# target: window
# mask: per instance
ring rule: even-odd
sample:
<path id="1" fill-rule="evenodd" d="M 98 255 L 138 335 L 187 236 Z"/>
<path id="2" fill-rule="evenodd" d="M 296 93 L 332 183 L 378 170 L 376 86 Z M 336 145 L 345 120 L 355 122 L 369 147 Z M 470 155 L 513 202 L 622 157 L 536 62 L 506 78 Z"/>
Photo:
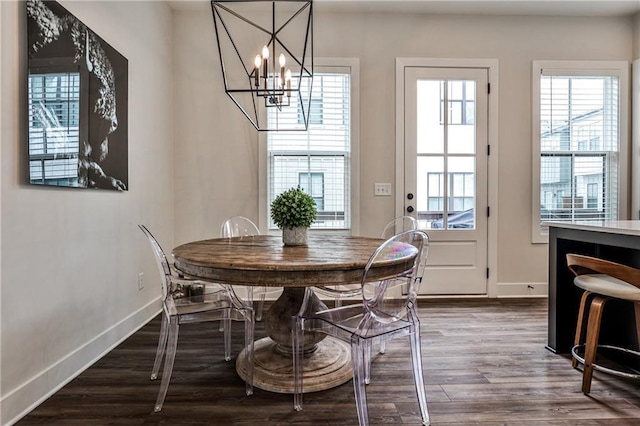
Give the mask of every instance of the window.
<path id="1" fill-rule="evenodd" d="M 586 207 L 590 209 L 596 209 L 598 206 L 598 190 L 599 184 L 597 183 L 588 183 L 587 186 L 587 205 Z"/>
<path id="2" fill-rule="evenodd" d="M 541 222 L 548 221 L 604 220 L 617 219 L 626 216 L 625 182 L 626 178 L 626 135 L 625 126 L 626 118 L 622 112 L 628 109 L 622 105 L 626 102 L 626 71 L 629 64 L 617 63 L 618 67 L 608 67 L 604 64 L 580 63 L 534 62 L 534 133 L 534 209 L 533 242 L 542 242 L 541 236 L 547 231 Z"/>
<path id="3" fill-rule="evenodd" d="M 444 211 L 444 192 L 443 173 L 435 172 L 431 172 L 427 174 L 427 197 L 428 211 L 439 212 Z"/>
<path id="4" fill-rule="evenodd" d="M 445 100 L 444 91 L 448 90 L 447 98 L 449 107 L 448 116 L 449 124 L 454 125 L 471 125 L 475 124 L 475 82 L 471 81 L 456 81 L 452 80 L 447 82 L 443 81 L 440 82 L 440 124 L 442 124 L 444 119 L 444 110 Z"/>
<path id="5" fill-rule="evenodd" d="M 449 184 L 450 192 L 448 211 L 451 212 L 459 212 L 474 208 L 475 198 L 475 177 L 474 173 L 450 173 L 450 180 Z"/>
<path id="6" fill-rule="evenodd" d="M 305 172 L 299 174 L 299 184 L 304 191 L 310 195 L 311 195 L 315 202 L 319 212 L 324 211 L 324 173 L 309 173 Z"/>
<path id="7" fill-rule="evenodd" d="M 349 66 L 322 67 L 316 66 L 313 78 L 308 130 L 297 132 L 267 132 L 266 139 L 266 202 L 267 211 L 273 199 L 283 191 L 299 185 L 315 199 L 318 209 L 317 220 L 311 225 L 312 229 L 349 230 L 352 226 L 352 174 L 353 134 L 352 105 L 354 93 L 353 80 L 353 67 Z M 301 114 L 292 96 L 292 106 L 277 112 L 280 122 L 287 119 L 294 123 L 299 123 Z M 269 215 L 268 229 L 276 229 Z M 277 114 L 269 109 L 266 114 Z"/>
<path id="8" fill-rule="evenodd" d="M 451 195 L 448 198 L 448 204 L 447 211 L 450 213 L 457 213 L 474 208 L 475 198 L 475 190 L 474 173 L 469 173 L 451 172 L 449 175 L 448 187 Z M 431 172 L 427 174 L 427 198 L 429 214 L 444 211 L 444 184 L 443 186 L 444 173 Z"/>

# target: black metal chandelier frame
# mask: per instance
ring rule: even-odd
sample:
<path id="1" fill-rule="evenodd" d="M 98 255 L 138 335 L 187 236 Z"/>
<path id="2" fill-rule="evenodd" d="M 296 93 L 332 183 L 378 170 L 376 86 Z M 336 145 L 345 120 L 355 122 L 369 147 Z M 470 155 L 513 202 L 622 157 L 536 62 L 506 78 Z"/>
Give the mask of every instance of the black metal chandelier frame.
<path id="1" fill-rule="evenodd" d="M 309 122 L 309 112 L 311 104 L 311 92 L 313 77 L 313 6 L 311 0 L 212 0 L 211 4 L 219 56 L 225 92 L 258 131 L 307 130 Z M 255 65 L 252 69 L 247 66 L 226 22 L 221 11 L 225 12 L 266 34 L 268 41 L 265 45 L 273 59 L 269 61 L 265 60 L 258 67 L 257 56 Z M 297 97 L 301 115 L 304 122 L 304 128 L 297 127 L 288 129 L 262 127 L 258 119 L 259 98 L 263 98 L 265 107 L 281 109 L 291 105 L 291 96 Z M 246 79 L 246 85 L 242 87 L 229 87 L 227 76 L 227 70 L 220 39 L 220 31 L 224 31 L 230 42 L 237 57 L 242 65 Z M 280 33 L 297 17 L 308 9 L 308 14 L 301 58 L 297 57 L 283 42 L 279 37 Z M 263 3 L 271 1 L 271 9 L 272 17 L 270 30 L 249 19 L 226 5 L 228 3 Z M 276 65 L 276 45 L 281 52 L 286 52 L 299 68 L 299 72 L 285 80 L 285 71 L 282 63 L 279 71 Z M 283 24 L 276 28 L 276 6 L 277 2 L 296 3 L 303 3 Z M 248 111 L 236 98 L 233 94 L 245 94 L 250 92 L 252 99 L 252 111 Z M 308 80 L 305 86 L 307 97 L 303 93 L 302 89 L 304 80 Z M 307 47 L 309 47 L 309 57 L 307 57 Z"/>

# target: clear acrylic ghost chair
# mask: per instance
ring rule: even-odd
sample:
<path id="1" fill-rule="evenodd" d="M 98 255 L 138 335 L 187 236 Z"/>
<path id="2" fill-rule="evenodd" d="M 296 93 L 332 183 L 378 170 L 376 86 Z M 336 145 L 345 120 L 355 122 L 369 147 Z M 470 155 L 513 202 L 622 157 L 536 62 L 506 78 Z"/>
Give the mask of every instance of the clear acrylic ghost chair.
<path id="1" fill-rule="evenodd" d="M 418 229 L 418 221 L 414 218 L 410 216 L 400 216 L 390 221 L 384 228 L 381 234 L 381 238 L 386 240 L 397 234 L 404 232 Z M 379 353 L 384 354 L 386 350 L 386 345 L 387 339 L 383 337 L 380 340 Z M 402 286 L 405 287 L 400 291 L 407 292 L 406 286 Z M 426 254 L 426 250 L 424 250 L 422 255 Z"/>
<path id="2" fill-rule="evenodd" d="M 385 241 L 374 253 L 367 264 L 361 283 L 362 293 L 362 304 L 344 306 L 316 312 L 308 312 L 307 303 L 312 290 L 306 287 L 304 301 L 297 315 L 292 318 L 292 335 L 294 378 L 294 410 L 302 410 L 303 381 L 302 368 L 304 349 L 302 344 L 305 332 L 323 333 L 350 343 L 352 349 L 353 381 L 359 425 L 369 425 L 366 392 L 366 382 L 370 361 L 367 351 L 371 341 L 386 336 L 392 337 L 409 336 L 410 340 L 413 375 L 423 424 L 428 425 L 429 421 L 422 366 L 419 317 L 414 306 L 420 281 L 415 279 L 423 247 L 429 242 L 426 233 L 414 230 L 398 234 Z M 414 256 L 407 269 L 392 276 L 380 277 L 375 268 L 376 263 L 408 254 Z M 407 283 L 409 291 L 397 299 L 388 293 L 395 281 Z"/>
<path id="3" fill-rule="evenodd" d="M 386 240 L 395 235 L 407 231 L 418 229 L 418 223 L 416 219 L 410 216 L 402 216 L 394 219 L 385 226 L 381 234 L 382 239 Z M 334 298 L 334 306 L 338 307 L 342 305 L 342 300 L 349 297 L 360 295 L 360 285 L 344 285 L 336 286 L 332 288 L 328 287 L 322 287 L 321 290 L 323 294 L 335 297 Z M 385 350 L 384 341 L 382 341 L 380 351 L 383 354 Z"/>
<path id="4" fill-rule="evenodd" d="M 138 225 L 148 239 L 154 253 L 156 261 L 162 276 L 167 270 L 170 277 L 170 290 L 171 294 L 174 299 L 192 296 L 199 297 L 212 293 L 217 293 L 228 290 L 220 284 L 187 278 L 176 270 L 172 266 L 158 242 L 145 225 Z M 151 376 L 151 380 L 156 380 L 166 345 L 167 333 L 167 328 L 165 327 L 168 323 L 163 309 L 163 319 L 159 343 L 155 361 Z M 224 327 L 220 326 L 220 331 L 224 331 L 225 360 L 230 362 L 231 358 L 230 350 L 231 344 L 231 335 L 230 330 L 231 324 L 230 320 L 226 322 Z"/>
<path id="5" fill-rule="evenodd" d="M 248 237 L 261 234 L 256 224 L 247 218 L 242 216 L 235 216 L 226 220 L 221 227 L 221 237 L 225 238 L 236 237 Z M 268 293 L 278 293 L 282 291 L 280 288 L 266 287 L 259 287 L 247 286 L 247 303 L 252 304 L 255 299 L 258 298 L 257 306 L 254 307 L 256 315 L 255 314 L 256 321 L 260 321 L 262 318 L 265 298 Z"/>
<path id="6" fill-rule="evenodd" d="M 245 322 L 245 347 L 247 351 L 247 371 L 246 394 L 250 396 L 253 392 L 253 351 L 254 317 L 253 309 L 234 298 L 233 292 L 228 291 L 226 287 L 202 281 L 182 278 L 173 273 L 165 254 L 158 242 L 144 225 L 137 225 L 147 237 L 152 249 L 161 276 L 162 288 L 163 310 L 159 342 L 151 378 L 156 379 L 164 357 L 164 366 L 160 388 L 154 409 L 157 412 L 161 411 L 170 381 L 177 347 L 179 327 L 183 324 L 222 320 L 226 318 Z M 230 331 L 227 327 L 225 331 L 225 359 L 230 361 Z M 206 285 L 207 291 L 203 292 Z M 217 291 L 212 290 L 217 286 Z"/>
<path id="7" fill-rule="evenodd" d="M 201 297 L 210 293 L 216 293 L 227 290 L 219 284 L 186 278 L 174 268 L 167 258 L 159 243 L 145 225 L 140 224 L 139 227 L 147 238 L 152 248 L 157 265 L 160 269 L 161 276 L 167 274 L 170 276 L 169 291 L 174 299 L 192 296 L 197 296 Z M 157 352 L 151 376 L 151 380 L 156 380 L 166 345 L 168 320 L 163 309 L 163 317 Z M 230 328 L 231 324 L 228 320 L 224 327 L 220 326 L 220 331 L 224 331 L 225 360 L 230 362 L 231 358 L 230 352 L 231 340 Z"/>
<path id="8" fill-rule="evenodd" d="M 414 218 L 410 216 L 402 216 L 394 219 L 387 224 L 384 228 L 381 234 L 381 238 L 385 239 L 385 240 L 397 234 L 404 232 L 418 229 L 418 221 Z"/>

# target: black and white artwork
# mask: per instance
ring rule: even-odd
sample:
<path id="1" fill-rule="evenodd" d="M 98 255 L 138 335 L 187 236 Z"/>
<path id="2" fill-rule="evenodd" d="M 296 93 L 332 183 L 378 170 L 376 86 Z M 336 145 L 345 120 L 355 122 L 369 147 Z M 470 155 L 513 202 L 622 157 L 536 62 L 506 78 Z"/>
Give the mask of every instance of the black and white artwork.
<path id="1" fill-rule="evenodd" d="M 99 188 L 123 191 L 128 189 L 128 131 L 127 126 L 128 60 L 56 1 L 27 0 L 28 64 L 28 174 L 30 184 L 86 188 Z"/>

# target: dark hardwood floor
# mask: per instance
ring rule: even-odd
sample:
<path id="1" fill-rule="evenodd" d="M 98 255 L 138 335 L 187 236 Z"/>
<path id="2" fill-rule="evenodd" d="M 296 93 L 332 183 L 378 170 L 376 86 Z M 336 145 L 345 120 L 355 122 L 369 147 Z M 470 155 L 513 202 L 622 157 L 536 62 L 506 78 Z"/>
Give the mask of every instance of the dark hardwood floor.
<path id="1" fill-rule="evenodd" d="M 580 392 L 581 372 L 571 368 L 569 357 L 555 355 L 545 349 L 547 330 L 546 299 L 518 300 L 433 300 L 420 302 L 420 312 L 426 387 L 432 425 L 640 425 L 640 383 L 605 375 L 596 371 L 590 397 Z M 149 381 L 159 331 L 159 318 L 156 318 L 22 419 L 18 425 L 195 425 L 357 425 L 352 382 L 334 389 L 305 395 L 303 412 L 293 412 L 291 396 L 257 390 L 248 398 L 244 393 L 244 385 L 235 373 L 234 361 L 223 361 L 222 337 L 217 324 L 195 324 L 182 327 L 172 380 L 162 413 L 152 412 L 160 381 Z M 376 356 L 372 366 L 372 381 L 368 389 L 371 424 L 419 424 L 418 410 L 412 378 L 407 340 L 401 339 L 389 343 L 386 354 Z M 236 355 L 242 344 L 241 324 L 234 324 L 233 350 Z M 264 337 L 263 325 L 258 323 L 256 337 Z"/>

